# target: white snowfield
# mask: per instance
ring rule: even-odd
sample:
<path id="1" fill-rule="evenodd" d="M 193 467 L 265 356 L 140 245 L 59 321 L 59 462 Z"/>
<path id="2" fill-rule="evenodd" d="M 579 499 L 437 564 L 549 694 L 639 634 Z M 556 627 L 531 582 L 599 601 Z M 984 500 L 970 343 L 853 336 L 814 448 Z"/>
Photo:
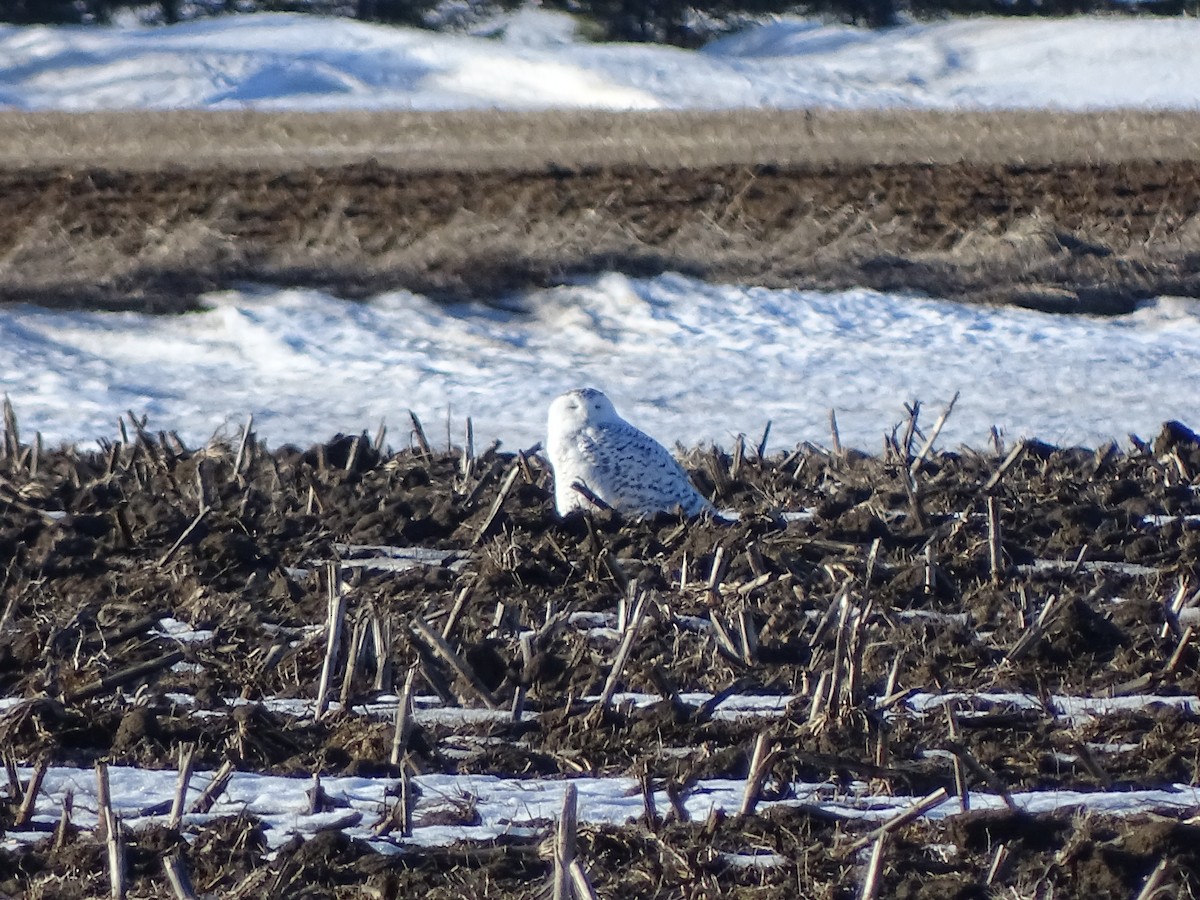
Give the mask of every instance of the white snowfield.
<path id="1" fill-rule="evenodd" d="M 487 841 L 504 836 L 531 837 L 544 833 L 561 809 L 567 780 L 504 778 L 491 775 L 419 775 L 411 779 L 418 793 L 411 837 L 376 837 L 373 828 L 395 804 L 396 778 L 328 777 L 320 782 L 335 808 L 312 813 L 306 792 L 312 788 L 312 779 L 238 772 L 209 814 L 185 814 L 184 826 L 201 826 L 220 816 L 243 814 L 258 817 L 264 826 L 269 847 L 276 848 L 294 835 L 309 837 L 321 830 L 339 829 L 387 854 L 422 846 L 443 846 L 459 840 Z M 1200 806 L 1200 791 L 1188 784 L 1169 784 L 1151 789 L 1099 791 L 1050 790 L 1012 793 L 1009 798 L 1018 809 L 1035 814 L 1080 810 L 1121 817 L 1150 811 L 1179 815 Z M 47 771 L 34 812 L 31 830 L 15 831 L 0 838 L 0 849 L 14 851 L 24 842 L 43 839 L 58 821 L 64 796 L 70 791 L 74 799 L 73 823 L 83 828 L 97 827 L 96 774 L 90 769 L 54 766 Z M 829 782 L 789 784 L 789 799 L 759 804 L 762 810 L 778 805 L 807 807 L 826 815 L 875 823 L 898 815 L 921 798 L 876 793 L 859 781 L 846 787 Z M 109 772 L 112 805 L 117 815 L 134 830 L 165 822 L 176 789 L 177 773 L 111 766 Z M 580 822 L 618 825 L 635 822 L 645 814 L 637 779 L 622 777 L 577 777 L 569 780 L 578 790 Z M 693 785 L 683 803 L 692 821 L 702 821 L 715 809 L 730 815 L 740 807 L 745 789 L 744 781 L 708 778 Z M 926 821 L 938 821 L 963 811 L 960 799 L 952 796 L 925 814 Z M 1002 796 L 972 791 L 968 803 L 973 810 L 1006 808 Z M 185 801 L 191 804 L 212 778 L 211 772 L 194 773 Z M 654 792 L 656 809 L 670 808 L 665 791 Z M 31 768 L 17 769 L 23 782 L 30 777 Z"/>
<path id="2" fill-rule="evenodd" d="M 339 19 L 277 14 L 234 16 L 165 27 L 0 27 L 0 108 L 80 110 L 140 108 L 435 109 L 489 108 L 712 109 L 748 107 L 1109 108 L 1130 106 L 1184 109 L 1200 108 L 1200 20 L 1078 17 L 1066 20 L 977 19 L 900 27 L 879 32 L 788 17 L 715 42 L 698 51 L 648 45 L 586 43 L 575 37 L 576 20 L 564 14 L 528 8 L 477 27 L 474 34 L 446 34 Z"/>
<path id="3" fill-rule="evenodd" d="M 1167 418 L 1200 426 L 1200 300 L 1161 299 L 1130 315 L 1106 319 L 971 305 L 858 290 L 830 293 L 711 285 L 674 274 L 645 280 L 614 274 L 514 299 L 512 312 L 476 304 L 442 305 L 405 292 L 357 304 L 312 291 L 228 292 L 209 296 L 209 310 L 179 317 L 48 311 L 27 307 L 0 307 L 0 389 L 10 395 L 27 439 L 38 429 L 49 445 L 114 437 L 117 418 L 127 410 L 148 414 L 150 429 L 175 429 L 194 447 L 222 429 L 231 439 L 252 412 L 256 430 L 269 444 L 308 443 L 391 423 L 393 447 L 407 446 L 409 408 L 418 413 L 430 434 L 443 442 L 448 415 L 456 445 L 470 415 L 479 447 L 499 438 L 510 451 L 543 440 L 548 401 L 566 389 L 589 384 L 605 391 L 625 418 L 667 444 L 713 442 L 728 449 L 739 432 L 756 441 L 771 419 L 771 450 L 829 440 L 828 413 L 835 408 L 843 443 L 874 452 L 914 398 L 925 403 L 927 426 L 956 392 L 962 392 L 938 446 L 986 446 L 993 424 L 1011 440 L 1025 435 L 1060 444 L 1123 443 L 1130 432 L 1152 439 Z"/>

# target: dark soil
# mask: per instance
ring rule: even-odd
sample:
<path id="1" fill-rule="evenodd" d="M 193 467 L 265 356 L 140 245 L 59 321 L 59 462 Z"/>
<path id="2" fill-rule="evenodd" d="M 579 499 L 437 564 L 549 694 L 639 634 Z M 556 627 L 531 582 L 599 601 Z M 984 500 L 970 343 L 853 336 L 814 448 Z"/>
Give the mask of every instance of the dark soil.
<path id="1" fill-rule="evenodd" d="M 671 270 L 705 279 L 812 288 L 868 287 L 1068 312 L 1127 313 L 1142 299 L 1162 295 L 1200 296 L 1200 162 L 1145 159 L 1124 162 L 752 165 L 682 167 L 554 165 L 542 170 L 415 171 L 372 163 L 279 170 L 227 167 L 125 171 L 98 166 L 0 169 L 0 256 L 4 261 L 0 302 L 177 312 L 195 308 L 200 293 L 249 281 L 320 287 L 352 298 L 401 287 L 439 297 L 495 299 L 509 292 L 609 270 L 647 276 Z"/>
<path id="2" fill-rule="evenodd" d="M 440 633 L 457 598 L 464 599 L 448 638 L 501 707 L 523 689 L 529 717 L 474 729 L 508 741 L 471 744 L 473 754 L 449 753 L 469 727 L 419 727 L 405 762 L 416 771 L 568 776 L 583 773 L 642 775 L 685 792 L 700 777 L 745 778 L 755 737 L 766 728 L 776 749 L 767 788 L 802 778 L 864 781 L 899 795 L 955 789 L 953 758 L 963 758 L 971 788 L 994 791 L 1152 787 L 1200 781 L 1200 717 L 1162 704 L 1072 722 L 1058 713 L 1051 695 L 1198 694 L 1200 658 L 1168 604 L 1200 583 L 1200 527 L 1179 517 L 1200 515 L 1200 443 L 1174 423 L 1152 443 L 1096 450 L 1028 444 L 997 481 L 1005 452 L 932 454 L 906 490 L 912 448 L 897 438 L 882 457 L 805 446 L 785 455 L 695 450 L 687 459 L 697 485 L 740 522 L 625 521 L 609 514 L 558 520 L 540 460 L 487 452 L 464 471 L 461 453 L 378 452 L 364 435 L 304 450 L 247 442 L 236 470 L 237 447 L 184 448 L 173 436 L 141 430 L 96 452 L 34 452 L 9 433 L 0 465 L 0 696 L 30 700 L 0 716 L 0 746 L 23 764 L 121 763 L 173 769 L 181 742 L 197 744 L 196 765 L 283 773 L 390 774 L 391 724 L 350 709 L 315 720 L 271 712 L 255 700 L 315 696 L 323 651 L 329 561 L 351 544 L 458 550 L 445 563 L 397 571 L 343 568 L 349 608 L 345 638 L 377 621 L 391 642 L 367 646 L 344 690 L 352 705 L 395 690 L 411 665 L 419 667 L 418 690 L 479 706 L 477 694 L 432 654 L 410 626 L 419 616 Z M 983 882 L 998 842 L 1011 854 L 1000 883 L 1028 892 L 1044 882 L 1059 896 L 1131 897 L 1164 854 L 1172 862 L 1167 882 L 1198 890 L 1194 828 L 1174 821 L 972 815 L 900 830 L 888 848 L 881 896 L 987 896 Z M 580 848 L 602 896 L 854 895 L 865 859 L 841 853 L 856 827 L 801 808 L 735 822 L 582 830 Z M 266 866 L 251 820 L 206 825 L 184 852 L 198 888 L 253 896 L 532 896 L 545 885 L 549 863 L 529 844 L 462 847 L 384 857 L 335 833 L 286 848 Z M 725 720 L 681 703 L 599 710 L 579 698 L 601 692 L 616 644 L 564 619 L 567 612 L 610 613 L 636 593 L 647 594 L 647 621 L 620 680 L 621 690 L 797 695 L 782 718 Z M 106 896 L 106 857 L 88 834 L 63 847 L 0 855 L 0 895 Z M 878 707 L 890 690 L 1025 692 L 1044 699 L 1036 710 L 976 697 L 959 701 L 954 735 L 946 716 Z M 178 843 L 165 831 L 135 835 L 129 864 L 136 896 L 165 891 L 158 859 Z M 166 615 L 215 633 L 211 640 L 183 644 L 152 633 Z M 738 869 L 718 853 L 756 849 L 784 855 L 784 867 Z M 853 666 L 834 702 L 810 707 L 822 675 Z M 839 626 L 837 599 L 843 591 L 854 610 L 872 604 L 861 627 Z M 994 572 L 989 557 L 988 502 L 999 511 L 1000 555 Z M 215 714 L 199 721 L 166 694 L 184 692 Z M 491 521 L 492 501 L 515 465 L 515 485 Z M 695 620 L 716 620 L 735 638 L 729 648 Z M 12 826 L 16 801 L 0 802 L 0 829 Z M 758 639 L 746 650 L 737 638 L 741 620 Z M 781 512 L 814 509 L 812 520 L 786 520 Z M 1026 637 L 1051 599 L 1041 635 Z M 1032 566 L 1045 559 L 1068 561 L 1057 570 Z M 524 655 L 519 634 L 535 631 Z"/>
<path id="3" fill-rule="evenodd" d="M 999 812 L 963 814 L 944 824 L 911 826 L 889 844 L 879 884 L 880 896 L 912 898 L 1047 896 L 1126 898 L 1135 895 L 1162 859 L 1167 859 L 1163 896 L 1185 896 L 1198 885 L 1200 828 L 1150 815 L 1122 821 L 1083 816 L 1035 817 Z M 159 862 L 165 853 L 181 853 L 196 889 L 210 896 L 331 898 L 484 897 L 536 898 L 545 896 L 552 870 L 549 846 L 512 840 L 483 845 L 461 845 L 386 858 L 338 832 L 322 832 L 309 841 L 288 843 L 268 862 L 261 831 L 252 818 L 217 819 L 200 829 L 190 845 L 161 828 L 132 835 L 127 860 L 136 884 L 129 896 L 172 896 Z M 843 826 L 806 809 L 777 808 L 762 816 L 640 827 L 582 827 L 577 846 L 597 895 L 725 898 L 853 897 L 865 870 L 868 853 L 846 854 L 847 835 Z M 19 857 L 0 851 L 0 896 L 22 896 L 32 880 L 42 898 L 108 897 L 105 849 L 89 836 L 82 836 L 56 850 L 48 838 Z M 759 868 L 736 865 L 738 858 L 778 853 L 788 864 Z M 1009 854 L 989 884 L 988 874 L 1001 844 Z"/>

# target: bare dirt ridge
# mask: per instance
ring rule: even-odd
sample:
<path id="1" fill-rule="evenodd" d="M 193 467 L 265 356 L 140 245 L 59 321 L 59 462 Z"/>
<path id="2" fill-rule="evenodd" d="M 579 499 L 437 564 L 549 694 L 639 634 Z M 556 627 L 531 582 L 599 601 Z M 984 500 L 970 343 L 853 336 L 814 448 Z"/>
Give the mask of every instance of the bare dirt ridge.
<path id="1" fill-rule="evenodd" d="M 758 113 L 638 115 L 465 113 L 432 115 L 99 114 L 93 117 L 10 115 L 10 130 L 0 138 L 0 301 L 168 312 L 193 310 L 202 292 L 249 281 L 318 287 L 355 298 L 400 287 L 441 297 L 491 298 L 609 269 L 645 276 L 671 270 L 711 280 L 826 289 L 859 286 L 1061 311 L 1118 314 L 1155 295 L 1200 296 L 1200 116 L 1120 112 L 1078 117 L 1053 113 Z"/>
<path id="2" fill-rule="evenodd" d="M 1200 575 L 1200 439 L 1173 422 L 1152 442 L 1093 450 L 1037 444 L 916 457 L 919 431 L 901 427 L 878 456 L 806 445 L 787 452 L 696 450 L 686 459 L 697 485 L 738 522 L 626 521 L 608 514 L 557 519 L 546 472 L 536 456 L 384 449 L 365 435 L 269 452 L 252 434 L 243 445 L 193 449 L 135 425 L 127 437 L 93 452 L 40 450 L 8 430 L 0 466 L 0 558 L 9 560 L 0 583 L 0 694 L 29 700 L 0 715 L 0 745 L 23 764 L 112 762 L 172 769 L 181 743 L 195 743 L 197 766 L 286 773 L 390 775 L 391 724 L 350 710 L 316 720 L 268 711 L 265 698 L 314 696 L 325 637 L 302 629 L 325 622 L 328 576 L 320 561 L 345 556 L 344 544 L 442 548 L 459 561 L 395 571 L 343 568 L 353 622 L 380 623 L 393 640 L 368 650 L 335 690 L 352 705 L 397 686 L 414 666 L 422 692 L 477 706 L 479 694 L 437 658 L 413 629 L 423 619 L 446 638 L 501 707 L 524 696 L 523 721 L 477 726 L 491 741 L 462 744 L 460 727 L 418 727 L 401 764 L 411 771 L 540 775 L 627 774 L 686 793 L 698 778 L 746 778 L 756 737 L 765 730 L 772 745 L 764 791 L 778 797 L 793 780 L 867 781 L 879 791 L 917 795 L 956 787 L 955 759 L 973 790 L 1124 789 L 1200 781 L 1200 715 L 1164 701 L 1200 691 L 1200 668 L 1189 604 Z M 1051 884 L 1057 896 L 1131 897 L 1165 858 L 1164 881 L 1183 893 L 1199 891 L 1196 826 L 1159 813 L 1132 819 L 986 812 L 898 829 L 886 850 L 881 896 L 968 897 Z M 518 840 L 382 856 L 336 832 L 289 844 L 267 865 L 260 824 L 244 817 L 205 824 L 188 846 L 166 828 L 131 835 L 131 896 L 164 896 L 161 858 L 178 847 L 200 888 L 233 896 L 414 896 L 539 896 L 551 870 L 543 847 Z M 685 822 L 671 815 L 619 828 L 583 828 L 579 851 L 601 896 L 855 896 L 866 860 L 845 850 L 864 828 L 805 805 L 721 821 Z M 107 896 L 106 856 L 92 835 L 72 833 L 0 855 L 0 895 L 74 898 Z M 621 597 L 647 596 L 645 617 L 619 687 L 668 697 L 649 708 L 599 707 L 578 698 L 599 694 L 613 663 L 615 644 L 571 624 L 568 613 L 613 613 Z M 796 696 L 781 718 L 725 720 L 668 699 L 687 690 Z M 954 716 L 905 713 L 906 690 L 1019 691 L 1042 699 L 1035 708 L 965 699 Z M 1072 722 L 1055 707 L 1054 694 L 1096 697 L 1155 694 L 1165 702 Z M 184 645 L 154 632 L 165 615 L 214 632 L 213 639 Z M 739 868 L 721 854 L 770 850 L 786 860 L 777 867 Z M 201 722 L 166 694 L 189 693 L 210 715 Z M 19 799 L 0 799 L 0 829 L 12 829 Z M 1008 861 L 987 881 L 1000 843 Z"/>

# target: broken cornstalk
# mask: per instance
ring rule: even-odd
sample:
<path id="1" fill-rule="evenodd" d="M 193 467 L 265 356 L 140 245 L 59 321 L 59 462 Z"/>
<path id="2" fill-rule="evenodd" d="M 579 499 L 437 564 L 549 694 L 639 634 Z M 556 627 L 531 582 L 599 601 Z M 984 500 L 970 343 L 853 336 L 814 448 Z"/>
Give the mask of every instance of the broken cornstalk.
<path id="1" fill-rule="evenodd" d="M 339 565 L 335 562 L 328 564 L 326 572 L 327 598 L 326 648 L 321 673 L 314 715 L 315 720 L 321 719 L 327 710 L 329 702 L 329 690 L 337 660 L 346 611 L 346 598 L 341 589 L 341 579 Z"/>
<path id="2" fill-rule="evenodd" d="M 619 682 L 621 674 L 631 652 L 633 644 L 639 630 L 646 604 L 648 594 L 640 593 L 635 602 L 611 668 L 600 696 L 596 702 L 595 708 L 600 709 L 608 706 Z"/>

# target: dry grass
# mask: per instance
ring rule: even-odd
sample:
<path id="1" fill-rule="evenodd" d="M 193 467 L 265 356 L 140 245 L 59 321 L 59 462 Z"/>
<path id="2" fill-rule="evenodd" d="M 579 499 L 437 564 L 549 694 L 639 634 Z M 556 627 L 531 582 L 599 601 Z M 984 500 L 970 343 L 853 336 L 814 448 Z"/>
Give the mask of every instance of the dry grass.
<path id="1" fill-rule="evenodd" d="M 538 170 L 550 165 L 579 166 L 641 165 L 692 168 L 743 164 L 820 165 L 972 162 L 982 164 L 1033 163 L 1114 163 L 1141 159 L 1188 160 L 1200 157 L 1200 113 L 1127 111 L 1073 114 L 1050 111 L 958 112 L 917 111 L 737 110 L 717 112 L 351 112 L 314 113 L 233 111 L 105 112 L 88 114 L 0 112 L 0 167 L 27 167 L 54 165 L 150 169 L 169 167 L 290 168 L 353 163 L 375 158 L 381 165 L 414 171 L 499 169 Z"/>
<path id="2" fill-rule="evenodd" d="M 864 286 L 1067 311 L 1121 312 L 1153 294 L 1200 294 L 1200 114 L 1134 112 L 1070 115 L 1046 112 L 999 113 L 738 111 L 717 113 L 107 113 L 85 115 L 0 113 L 0 300 L 159 310 L 188 310 L 201 292 L 246 280 L 316 286 L 354 297 L 399 287 L 436 295 L 490 297 L 610 268 L 641 275 L 673 270 L 708 279 L 818 288 Z"/>

